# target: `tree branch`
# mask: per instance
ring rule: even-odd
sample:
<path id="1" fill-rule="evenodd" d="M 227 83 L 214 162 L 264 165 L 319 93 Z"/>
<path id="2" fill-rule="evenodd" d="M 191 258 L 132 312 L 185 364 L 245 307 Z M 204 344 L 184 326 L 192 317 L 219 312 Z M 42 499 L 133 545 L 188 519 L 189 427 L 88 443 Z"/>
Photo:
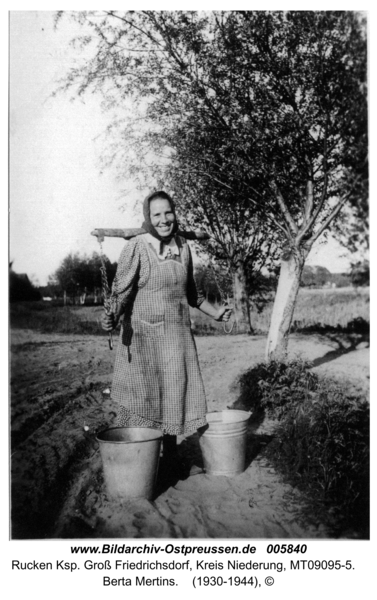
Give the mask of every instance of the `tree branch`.
<path id="1" fill-rule="evenodd" d="M 297 235 L 298 231 L 297 226 L 292 217 L 286 205 L 283 197 L 276 183 L 272 182 L 276 192 L 276 198 L 285 221 L 288 226 L 289 235 L 290 239 L 293 239 L 293 236 Z"/>
<path id="2" fill-rule="evenodd" d="M 149 31 L 145 31 L 145 30 L 139 27 L 132 21 L 127 20 L 126 18 L 121 16 L 117 14 L 113 11 L 104 11 L 104 12 L 107 16 L 115 18 L 120 20 L 127 24 L 134 29 L 138 31 L 144 36 L 149 39 L 154 43 L 161 47 L 161 43 L 151 35 Z M 149 15 L 146 12 L 147 16 Z"/>
<path id="3" fill-rule="evenodd" d="M 324 178 L 321 197 L 317 207 L 313 214 L 311 216 L 311 212 L 313 207 L 313 187 L 311 191 L 312 196 L 310 210 L 306 210 L 305 214 L 305 218 L 309 219 L 300 233 L 299 237 L 297 241 L 300 242 L 307 233 L 311 230 L 314 225 L 324 205 L 327 196 L 328 180 L 328 164 L 327 160 L 328 156 L 328 146 L 327 142 L 328 132 L 328 114 L 327 116 L 325 130 L 324 142 L 323 155 L 323 164 Z"/>
<path id="4" fill-rule="evenodd" d="M 314 242 L 323 232 L 329 225 L 339 212 L 351 195 L 356 185 L 360 180 L 362 176 L 358 174 L 358 176 L 354 178 L 353 182 L 350 189 L 340 201 L 339 203 L 333 210 L 325 221 L 325 222 L 318 231 L 314 235 L 311 239 Z"/>
<path id="5" fill-rule="evenodd" d="M 339 203 L 333 210 L 327 218 L 324 223 L 316 233 L 312 236 L 308 242 L 308 244 L 313 244 L 320 236 L 329 226 L 332 221 L 337 215 L 343 207 L 346 202 L 348 199 L 350 194 L 347 194 Z"/>

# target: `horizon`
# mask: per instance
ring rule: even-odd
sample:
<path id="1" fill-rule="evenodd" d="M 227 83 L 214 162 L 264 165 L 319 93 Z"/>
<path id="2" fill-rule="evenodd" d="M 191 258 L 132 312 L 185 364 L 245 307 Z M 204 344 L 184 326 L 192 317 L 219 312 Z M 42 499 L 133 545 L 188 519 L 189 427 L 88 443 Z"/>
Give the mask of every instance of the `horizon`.
<path id="1" fill-rule="evenodd" d="M 33 276 L 26 272 L 19 272 L 13 269 L 13 261 L 10 261 L 9 266 L 9 270 L 11 270 L 17 275 L 22 276 L 26 275 L 29 279 L 33 286 L 37 288 L 37 289 L 41 288 L 45 288 L 49 286 L 48 280 L 43 284 L 33 282 Z M 317 264 L 310 264 L 306 263 L 303 267 L 318 268 L 326 268 L 330 275 L 350 276 L 350 272 L 344 271 L 332 271 L 327 267 L 323 265 Z M 80 258 L 84 258 L 85 255 L 79 255 Z M 107 257 L 106 253 L 103 254 Z M 117 261 L 110 261 L 113 262 L 119 262 Z M 90 257 L 92 255 L 86 255 Z"/>

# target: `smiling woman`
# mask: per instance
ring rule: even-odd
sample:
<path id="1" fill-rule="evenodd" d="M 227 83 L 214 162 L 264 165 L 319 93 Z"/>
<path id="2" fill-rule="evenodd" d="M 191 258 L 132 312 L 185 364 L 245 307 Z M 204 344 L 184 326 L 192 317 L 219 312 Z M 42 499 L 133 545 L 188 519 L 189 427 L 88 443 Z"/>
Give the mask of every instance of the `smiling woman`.
<path id="1" fill-rule="evenodd" d="M 138 236 L 128 243 L 121 254 L 111 296 L 111 314 L 103 317 L 103 328 L 107 331 L 113 330 L 122 316 L 122 324 L 116 358 L 111 397 L 119 403 L 118 426 L 152 427 L 164 432 L 164 455 L 175 464 L 176 436 L 180 434 L 191 434 L 206 424 L 206 398 L 194 339 L 191 330 L 189 306 L 198 308 L 203 312 L 219 321 L 228 321 L 231 310 L 228 306 L 217 309 L 207 302 L 195 285 L 191 252 L 186 240 L 179 235 L 174 203 L 168 194 L 160 191 L 149 195 L 144 202 L 143 209 L 144 219 L 143 228 L 147 233 Z"/>
<path id="2" fill-rule="evenodd" d="M 143 206 L 144 222 L 143 227 L 149 234 L 165 243 L 169 243 L 176 233 L 177 233 L 178 227 L 175 211 L 175 207 L 173 201 L 167 193 L 161 191 L 150 194 L 146 199 Z"/>
<path id="3" fill-rule="evenodd" d="M 174 213 L 168 200 L 164 198 L 158 197 L 150 201 L 150 220 L 159 235 L 165 239 L 170 238 L 173 232 L 174 226 L 176 222 Z"/>

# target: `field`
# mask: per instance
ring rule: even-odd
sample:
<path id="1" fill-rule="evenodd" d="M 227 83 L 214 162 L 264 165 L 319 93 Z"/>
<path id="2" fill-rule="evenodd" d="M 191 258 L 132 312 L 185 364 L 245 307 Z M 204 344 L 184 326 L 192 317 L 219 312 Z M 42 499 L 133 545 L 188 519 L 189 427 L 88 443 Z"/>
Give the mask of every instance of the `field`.
<path id="1" fill-rule="evenodd" d="M 291 331 L 300 331 L 314 329 L 331 329 L 354 330 L 356 324 L 369 323 L 369 288 L 361 288 L 357 290 L 353 288 L 323 289 L 314 289 L 300 288 Z M 272 312 L 272 302 L 268 302 L 260 312 L 254 309 L 251 310 L 250 317 L 251 325 L 255 334 L 267 334 Z M 194 328 L 197 334 L 213 332 L 223 333 L 223 326 L 212 321 L 198 311 L 193 311 Z M 232 333 L 237 333 L 236 326 Z"/>
<path id="2" fill-rule="evenodd" d="M 343 331 L 355 331 L 355 329 L 368 329 L 369 321 L 369 288 L 308 289 L 302 288 L 299 293 L 292 327 L 292 331 L 339 329 Z M 99 306 L 55 306 L 45 302 L 29 302 L 11 305 L 11 326 L 17 328 L 27 328 L 41 332 L 78 333 L 95 333 L 102 334 L 100 323 L 103 308 Z M 217 323 L 196 309 L 192 309 L 191 314 L 193 330 L 196 335 L 219 334 L 224 334 L 223 324 Z M 261 312 L 251 309 L 250 318 L 254 334 L 267 334 L 272 311 L 272 302 L 268 302 Z M 232 334 L 237 334 L 237 326 L 232 329 Z"/>
<path id="3" fill-rule="evenodd" d="M 273 425 L 267 418 L 260 422 L 251 417 L 246 472 L 234 478 L 212 478 L 207 475 L 173 477 L 160 471 L 156 500 L 118 503 L 109 499 L 104 488 L 96 433 L 114 421 L 116 407 L 104 392 L 110 385 L 117 341 L 113 352 L 108 349 L 106 337 L 99 329 L 100 307 L 59 307 L 30 303 L 11 306 L 11 347 L 12 535 L 14 539 L 37 538 L 97 538 L 112 537 L 233 538 L 329 538 L 329 533 L 321 523 L 308 520 L 301 494 L 283 481 L 267 460 L 263 450 L 271 438 Z M 369 337 L 366 329 L 369 318 L 368 290 L 302 290 L 295 317 L 297 330 L 291 336 L 289 354 L 311 360 L 315 371 L 349 381 L 349 386 L 367 393 L 369 385 Z M 258 335 L 229 335 L 208 335 L 208 324 L 193 314 L 199 357 L 206 389 L 209 410 L 221 410 L 236 402 L 239 394 L 238 378 L 249 367 L 263 360 L 267 315 L 254 315 Z M 179 439 L 181 453 L 193 463 L 200 463 L 197 436 Z M 344 532 L 345 537 L 358 537 L 356 532 Z"/>

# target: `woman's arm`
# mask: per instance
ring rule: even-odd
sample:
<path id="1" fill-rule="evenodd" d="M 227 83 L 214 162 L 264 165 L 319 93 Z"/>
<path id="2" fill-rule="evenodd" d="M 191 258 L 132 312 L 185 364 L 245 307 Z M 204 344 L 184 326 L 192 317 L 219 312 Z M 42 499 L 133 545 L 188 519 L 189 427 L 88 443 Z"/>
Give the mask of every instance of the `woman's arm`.
<path id="1" fill-rule="evenodd" d="M 222 306 L 217 308 L 211 304 L 205 299 L 203 290 L 200 288 L 198 289 L 195 282 L 193 270 L 193 264 L 191 252 L 188 245 L 189 258 L 188 271 L 187 296 L 189 305 L 195 308 L 197 308 L 205 314 L 213 318 L 218 321 L 228 321 L 231 315 L 232 310 L 232 306 Z"/>
<path id="2" fill-rule="evenodd" d="M 213 318 L 217 321 L 228 321 L 230 318 L 232 310 L 232 306 L 224 305 L 219 308 L 217 308 L 211 304 L 205 299 L 198 308 L 205 314 Z"/>
<path id="3" fill-rule="evenodd" d="M 120 311 L 118 314 L 110 313 L 108 314 L 104 312 L 102 317 L 101 320 L 101 325 L 103 330 L 110 332 L 114 330 L 117 326 L 119 322 L 121 315 Z"/>
<path id="4" fill-rule="evenodd" d="M 124 247 L 120 256 L 116 273 L 112 287 L 112 293 L 110 299 L 110 314 L 104 313 L 101 322 L 102 328 L 106 331 L 111 331 L 115 329 L 124 311 L 127 304 L 134 293 L 135 286 L 140 287 L 147 281 L 149 274 L 149 264 L 148 260 L 140 250 L 144 247 L 135 240 L 133 240 Z"/>

